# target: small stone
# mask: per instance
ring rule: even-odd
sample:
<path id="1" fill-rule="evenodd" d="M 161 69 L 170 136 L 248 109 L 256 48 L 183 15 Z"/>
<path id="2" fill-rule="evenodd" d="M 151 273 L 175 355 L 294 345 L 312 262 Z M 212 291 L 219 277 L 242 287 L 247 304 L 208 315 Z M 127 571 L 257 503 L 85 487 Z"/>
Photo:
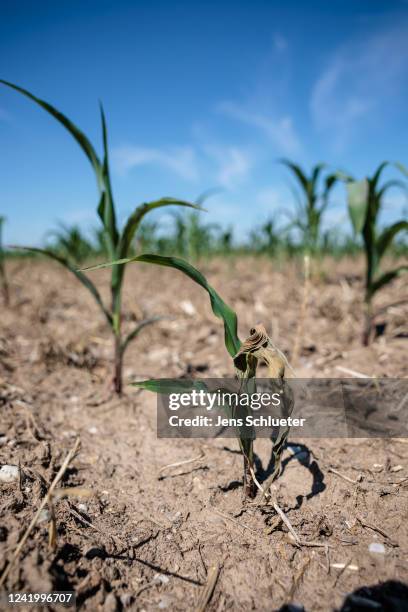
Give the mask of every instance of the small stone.
<path id="1" fill-rule="evenodd" d="M 133 598 L 132 594 L 128 593 L 124 593 L 126 594 L 121 595 L 120 600 L 123 607 L 126 608 L 130 606 L 133 602 Z"/>
<path id="2" fill-rule="evenodd" d="M 157 583 L 166 584 L 169 582 L 169 577 L 163 574 L 156 574 L 154 577 L 154 581 Z"/>
<path id="3" fill-rule="evenodd" d="M 193 316 L 196 314 L 196 310 L 194 306 L 190 301 L 185 300 L 180 303 L 180 307 L 184 313 L 188 315 L 189 316 Z"/>
<path id="4" fill-rule="evenodd" d="M 93 426 L 91 426 L 88 430 L 89 433 L 93 435 L 97 434 L 98 432 L 98 431 L 97 427 Z"/>
<path id="5" fill-rule="evenodd" d="M 105 600 L 103 608 L 104 612 L 115 612 L 119 609 L 118 602 L 118 601 L 114 593 L 110 592 L 107 596 Z"/>
<path id="6" fill-rule="evenodd" d="M 369 551 L 370 553 L 379 554 L 385 554 L 385 548 L 383 544 L 378 542 L 371 542 L 369 546 Z"/>
<path id="7" fill-rule="evenodd" d="M 1 469 L 0 470 L 0 482 L 6 483 L 10 483 L 15 481 L 18 480 L 19 476 L 19 469 L 17 466 L 11 465 L 3 465 Z"/>
<path id="8" fill-rule="evenodd" d="M 0 438 L 0 446 L 2 446 L 6 444 L 8 440 L 7 436 L 3 435 L 1 435 Z"/>
<path id="9" fill-rule="evenodd" d="M 88 513 L 86 512 L 88 512 L 88 508 L 86 504 L 82 503 L 80 503 L 79 505 L 78 503 L 78 508 L 80 512 Z"/>
<path id="10" fill-rule="evenodd" d="M 401 471 L 403 468 L 403 466 L 402 465 L 397 465 L 393 467 L 389 470 L 394 473 Z"/>

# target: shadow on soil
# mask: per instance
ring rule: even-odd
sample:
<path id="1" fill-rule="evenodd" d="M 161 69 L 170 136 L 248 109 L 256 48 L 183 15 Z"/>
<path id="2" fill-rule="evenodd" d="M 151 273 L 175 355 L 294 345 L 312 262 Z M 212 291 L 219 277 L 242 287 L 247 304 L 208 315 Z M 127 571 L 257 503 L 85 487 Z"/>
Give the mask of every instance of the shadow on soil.
<path id="1" fill-rule="evenodd" d="M 342 606 L 337 612 L 406 612 L 408 609 L 408 585 L 398 581 L 389 581 L 372 586 L 360 587 L 353 592 L 346 596 Z M 303 606 L 292 604 L 286 604 L 280 608 L 277 612 L 307 612 Z"/>
<path id="2" fill-rule="evenodd" d="M 288 457 L 282 462 L 281 475 L 283 474 L 287 466 L 291 461 L 296 460 L 311 473 L 313 480 L 310 492 L 306 495 L 301 495 L 297 496 L 297 503 L 293 510 L 300 508 L 305 500 L 309 500 L 324 491 L 326 487 L 324 480 L 324 475 L 315 459 L 312 460 L 312 454 L 309 448 L 304 444 L 292 442 L 286 444 L 285 448 L 289 448 L 293 451 L 292 455 Z M 258 479 L 261 484 L 272 474 L 275 468 L 272 452 L 266 469 L 263 469 L 261 460 L 255 455 L 256 474 Z"/>

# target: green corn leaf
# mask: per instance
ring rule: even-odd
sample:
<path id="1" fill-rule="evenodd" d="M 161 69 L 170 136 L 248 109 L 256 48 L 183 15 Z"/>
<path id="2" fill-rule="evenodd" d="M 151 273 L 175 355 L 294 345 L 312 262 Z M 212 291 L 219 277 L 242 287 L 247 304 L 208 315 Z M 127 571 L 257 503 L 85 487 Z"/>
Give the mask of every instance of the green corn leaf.
<path id="1" fill-rule="evenodd" d="M 367 214 L 369 185 L 367 180 L 363 179 L 362 181 L 352 181 L 347 184 L 348 200 L 348 205 L 349 213 L 353 228 L 356 234 L 361 232 L 364 226 Z"/>
<path id="2" fill-rule="evenodd" d="M 337 174 L 331 174 L 325 178 L 325 185 L 324 196 L 327 196 L 330 191 L 338 180 L 340 180 Z"/>
<path id="3" fill-rule="evenodd" d="M 402 274 L 404 272 L 408 271 L 408 265 L 401 265 L 393 270 L 386 272 L 375 281 L 372 285 L 370 289 L 370 298 L 380 289 Z"/>
<path id="4" fill-rule="evenodd" d="M 390 162 L 386 161 L 383 161 L 378 167 L 372 178 L 370 180 L 373 190 L 375 190 L 377 186 L 377 184 L 383 171 Z"/>
<path id="5" fill-rule="evenodd" d="M 153 380 L 154 379 L 131 383 L 131 385 L 151 391 L 156 393 L 165 394 L 188 392 L 195 390 L 207 390 L 207 386 L 202 381 L 196 380 L 172 379 L 159 379 Z"/>
<path id="6" fill-rule="evenodd" d="M 380 235 L 377 240 L 377 246 L 378 258 L 382 257 L 392 242 L 396 235 L 402 231 L 408 231 L 408 221 L 399 221 L 384 229 Z"/>
<path id="7" fill-rule="evenodd" d="M 241 343 L 237 335 L 237 315 L 222 299 L 218 294 L 209 284 L 204 276 L 195 268 L 183 259 L 175 257 L 168 257 L 150 254 L 145 254 L 136 257 L 118 260 L 110 263 L 97 265 L 86 269 L 90 270 L 109 267 L 113 265 L 124 264 L 135 262 L 144 262 L 178 269 L 204 288 L 209 293 L 212 309 L 215 315 L 223 320 L 224 324 L 224 339 L 226 347 L 231 356 L 235 356 L 240 347 Z"/>
<path id="8" fill-rule="evenodd" d="M 78 128 L 63 114 L 48 103 L 35 96 L 28 91 L 10 82 L 0 79 L 0 83 L 1 83 L 21 93 L 35 102 L 61 123 L 70 133 L 82 149 L 90 161 L 92 165 L 96 175 L 99 189 L 103 189 L 102 165 L 91 143 L 82 131 Z"/>
<path id="9" fill-rule="evenodd" d="M 110 178 L 109 161 L 107 135 L 107 130 L 105 117 L 102 105 L 100 105 L 102 129 L 104 153 L 103 170 L 103 178 L 104 190 L 98 208 L 98 213 L 101 219 L 106 232 L 109 238 L 110 253 L 111 257 L 115 257 L 115 251 L 119 238 L 116 222 L 115 210 L 114 205 Z"/>
<path id="10" fill-rule="evenodd" d="M 315 188 L 320 174 L 322 170 L 326 167 L 326 163 L 320 163 L 316 165 L 315 165 L 312 172 L 311 180 L 309 181 L 312 185 L 313 188 Z"/>
<path id="11" fill-rule="evenodd" d="M 137 324 L 137 325 L 126 337 L 122 344 L 122 352 L 124 352 L 129 344 L 131 342 L 135 339 L 144 328 L 153 324 L 154 323 L 164 319 L 167 317 L 159 316 L 155 316 L 150 318 L 145 319 Z"/>
<path id="12" fill-rule="evenodd" d="M 395 165 L 396 168 L 401 171 L 404 175 L 408 177 L 408 170 L 406 166 L 399 162 L 396 162 Z"/>
<path id="13" fill-rule="evenodd" d="M 342 181 L 345 183 L 351 182 L 355 179 L 352 176 L 341 170 L 338 170 L 332 175 L 335 176 L 337 180 Z"/>
<path id="14" fill-rule="evenodd" d="M 93 283 L 82 271 L 78 270 L 65 258 L 56 254 L 51 251 L 34 247 L 30 247 L 12 246 L 11 248 L 40 254 L 55 260 L 75 275 L 78 280 L 88 289 L 101 309 L 110 325 L 112 325 L 112 317 L 104 305 L 101 296 Z"/>
<path id="15" fill-rule="evenodd" d="M 148 203 L 145 203 L 137 207 L 129 218 L 126 224 L 121 237 L 118 250 L 119 258 L 123 258 L 127 257 L 132 240 L 137 229 L 141 221 L 146 214 L 152 210 L 157 208 L 174 205 L 181 206 L 203 211 L 204 209 L 197 204 L 193 204 L 182 200 L 167 197 L 159 200 Z"/>
<path id="16" fill-rule="evenodd" d="M 309 188 L 309 182 L 300 167 L 289 160 L 284 158 L 283 158 L 279 160 L 279 162 L 285 165 L 292 170 L 292 171 L 295 175 L 305 191 L 306 192 L 308 192 Z"/>

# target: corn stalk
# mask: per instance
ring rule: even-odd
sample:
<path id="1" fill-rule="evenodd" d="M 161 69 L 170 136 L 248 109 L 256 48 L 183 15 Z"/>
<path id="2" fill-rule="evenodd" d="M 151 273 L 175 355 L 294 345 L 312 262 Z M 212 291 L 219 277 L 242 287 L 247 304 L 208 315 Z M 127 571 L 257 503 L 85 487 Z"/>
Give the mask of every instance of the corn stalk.
<path id="1" fill-rule="evenodd" d="M 198 205 L 172 198 L 164 198 L 137 206 L 127 220 L 122 231 L 117 228 L 116 211 L 111 182 L 106 121 L 102 105 L 100 109 L 103 149 L 103 157 L 99 156 L 87 136 L 63 114 L 48 103 L 22 88 L 1 79 L 0 82 L 27 97 L 45 110 L 65 127 L 83 151 L 91 165 L 95 176 L 99 197 L 97 213 L 102 226 L 102 236 L 110 261 L 129 257 L 134 236 L 143 218 L 151 211 L 158 208 L 174 205 L 192 208 L 201 210 Z M 23 247 L 27 250 L 42 254 L 56 261 L 74 274 L 79 281 L 89 290 L 102 312 L 113 334 L 114 356 L 113 388 L 119 395 L 122 391 L 122 377 L 124 352 L 131 341 L 136 338 L 143 328 L 157 321 L 157 316 L 141 321 L 127 336 L 122 333 L 122 307 L 121 303 L 125 266 L 116 266 L 112 268 L 110 287 L 111 297 L 110 307 L 105 305 L 97 289 L 90 279 L 82 272 L 75 269 L 69 258 L 49 250 L 29 247 Z"/>
<path id="2" fill-rule="evenodd" d="M 372 335 L 374 313 L 372 304 L 374 295 L 402 273 L 408 270 L 408 265 L 401 265 L 391 270 L 381 273 L 380 268 L 380 262 L 389 249 L 394 239 L 400 232 L 408 230 L 408 221 L 404 220 L 397 221 L 381 229 L 379 227 L 379 216 L 386 192 L 393 187 L 406 188 L 405 184 L 398 180 L 388 180 L 381 187 L 379 184 L 382 173 L 390 162 L 382 162 L 372 176 L 359 181 L 352 180 L 347 183 L 349 214 L 355 234 L 361 235 L 363 243 L 366 263 L 365 276 L 365 292 L 364 296 L 365 310 L 365 318 L 362 339 L 364 345 L 368 345 Z M 406 174 L 408 173 L 400 163 L 395 165 Z"/>

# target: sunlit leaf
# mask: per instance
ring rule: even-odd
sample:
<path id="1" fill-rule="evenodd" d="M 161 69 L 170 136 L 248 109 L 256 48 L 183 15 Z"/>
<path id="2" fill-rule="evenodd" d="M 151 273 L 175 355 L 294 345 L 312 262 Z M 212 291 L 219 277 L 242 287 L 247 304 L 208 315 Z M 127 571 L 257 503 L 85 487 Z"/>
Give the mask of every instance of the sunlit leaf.
<path id="1" fill-rule="evenodd" d="M 190 264 L 184 260 L 176 257 L 168 257 L 150 254 L 145 254 L 136 257 L 123 259 L 109 263 L 97 265 L 86 269 L 90 270 L 109 267 L 113 265 L 125 264 L 135 262 L 145 262 L 177 269 L 185 274 L 205 289 L 208 293 L 210 298 L 212 309 L 215 315 L 223 320 L 224 324 L 224 339 L 226 348 L 232 357 L 238 352 L 241 343 L 237 335 L 237 317 L 235 312 L 227 305 L 199 271 Z"/>
<path id="2" fill-rule="evenodd" d="M 104 191 L 98 207 L 98 213 L 101 219 L 109 240 L 110 253 L 111 257 L 115 257 L 115 251 L 119 238 L 116 222 L 116 218 L 110 178 L 107 132 L 106 121 L 102 105 L 100 106 L 101 114 L 102 130 L 104 151 L 103 172 L 103 177 Z"/>
<path id="3" fill-rule="evenodd" d="M 82 149 L 90 161 L 96 174 L 99 187 L 102 189 L 103 185 L 102 178 L 102 165 L 92 145 L 84 133 L 63 114 L 47 102 L 37 97 L 28 91 L 10 82 L 0 79 L 0 82 L 9 87 L 21 93 L 35 102 L 61 123 L 69 132 L 74 138 Z"/>
<path id="4" fill-rule="evenodd" d="M 145 203 L 137 207 L 128 219 L 121 236 L 118 250 L 119 258 L 124 258 L 128 256 L 131 243 L 135 233 L 143 217 L 152 210 L 163 207 L 176 205 L 177 206 L 186 207 L 198 210 L 204 210 L 198 204 L 194 204 L 186 201 L 172 198 L 162 198 L 159 200 L 148 203 Z"/>
<path id="5" fill-rule="evenodd" d="M 367 180 L 363 179 L 362 181 L 352 181 L 347 184 L 348 200 L 348 207 L 351 220 L 355 233 L 360 233 L 364 226 L 367 214 L 369 185 Z"/>

